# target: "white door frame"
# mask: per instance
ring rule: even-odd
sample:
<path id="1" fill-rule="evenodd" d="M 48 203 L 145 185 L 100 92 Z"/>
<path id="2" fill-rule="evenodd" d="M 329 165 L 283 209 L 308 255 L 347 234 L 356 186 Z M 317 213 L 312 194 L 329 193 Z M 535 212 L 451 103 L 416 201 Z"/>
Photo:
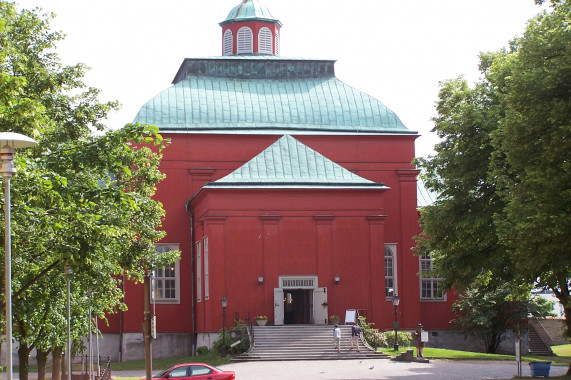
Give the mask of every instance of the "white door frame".
<path id="1" fill-rule="evenodd" d="M 279 276 L 279 288 L 274 288 L 274 325 L 283 325 L 284 321 L 284 311 L 283 298 L 284 290 L 291 289 L 304 289 L 313 290 L 312 308 L 311 313 L 313 319 L 312 323 L 316 324 L 320 324 L 324 306 L 322 306 L 323 302 L 327 305 L 327 289 L 318 287 L 318 276 Z M 325 314 L 327 314 L 327 307 L 325 305 Z M 316 300 L 316 290 L 319 294 Z M 316 312 L 320 312 L 320 314 L 316 314 Z"/>

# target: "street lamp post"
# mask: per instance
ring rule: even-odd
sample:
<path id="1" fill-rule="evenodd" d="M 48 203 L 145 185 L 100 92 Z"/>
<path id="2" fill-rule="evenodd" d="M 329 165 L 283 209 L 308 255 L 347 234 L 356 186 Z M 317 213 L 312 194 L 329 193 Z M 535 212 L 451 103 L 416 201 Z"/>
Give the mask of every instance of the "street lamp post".
<path id="1" fill-rule="evenodd" d="M 397 317 L 397 308 L 399 304 L 400 300 L 399 296 L 395 294 L 392 299 L 392 302 L 394 306 L 394 327 L 395 333 L 394 350 L 396 351 L 399 349 L 397 331 L 398 333 L 399 323 Z"/>
<path id="2" fill-rule="evenodd" d="M 6 366 L 7 380 L 12 380 L 12 300 L 11 277 L 11 221 L 10 180 L 12 176 L 16 171 L 13 156 L 16 148 L 32 147 L 38 143 L 36 141 L 22 134 L 11 132 L 2 132 L 0 135 L 0 146 L 1 164 L 0 171 L 4 179 L 4 192 L 5 200 L 4 205 L 5 227 L 5 292 L 6 314 Z"/>
<path id="3" fill-rule="evenodd" d="M 71 288 L 70 283 L 72 272 L 71 266 L 67 262 L 64 267 L 64 273 L 66 277 L 67 291 L 66 295 L 67 295 L 66 299 L 67 321 L 67 346 L 66 350 L 67 364 L 66 369 L 67 367 L 67 379 L 71 380 L 71 331 L 70 308 L 70 303 L 71 299 L 70 296 L 70 292 Z"/>
<path id="4" fill-rule="evenodd" d="M 221 356 L 224 357 L 226 356 L 225 335 L 225 324 L 226 310 L 228 303 L 228 299 L 224 296 L 223 296 L 220 302 L 221 302 L 222 312 L 223 321 L 222 332 L 222 341 Z"/>

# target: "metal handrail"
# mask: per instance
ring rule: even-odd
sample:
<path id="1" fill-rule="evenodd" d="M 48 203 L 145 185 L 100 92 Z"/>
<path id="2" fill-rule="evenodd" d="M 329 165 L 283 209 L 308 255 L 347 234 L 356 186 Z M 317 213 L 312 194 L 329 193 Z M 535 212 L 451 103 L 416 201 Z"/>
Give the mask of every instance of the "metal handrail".
<path id="1" fill-rule="evenodd" d="M 356 314 L 357 320 L 356 324 L 359 325 L 360 329 L 359 339 L 368 350 L 376 352 L 376 349 L 371 346 L 366 340 L 364 334 L 363 327 L 361 321 L 359 317 L 360 315 L 360 311 L 364 311 L 365 317 L 366 318 L 365 314 L 366 316 L 367 309 L 357 309 Z"/>
<path id="2" fill-rule="evenodd" d="M 107 356 L 107 361 L 105 366 L 99 377 L 99 379 L 107 380 L 111 380 L 111 360 L 110 356 Z"/>

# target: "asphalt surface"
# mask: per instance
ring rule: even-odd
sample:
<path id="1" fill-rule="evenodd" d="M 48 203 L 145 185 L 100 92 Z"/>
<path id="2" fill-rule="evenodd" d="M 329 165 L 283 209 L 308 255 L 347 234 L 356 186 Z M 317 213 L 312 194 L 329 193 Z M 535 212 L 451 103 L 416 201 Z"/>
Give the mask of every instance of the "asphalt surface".
<path id="1" fill-rule="evenodd" d="M 372 360 L 339 360 L 317 361 L 282 361 L 231 363 L 219 367 L 222 369 L 235 371 L 237 380 L 259 380 L 304 379 L 318 380 L 322 379 L 333 380 L 397 379 L 402 380 L 408 379 L 447 380 L 474 379 L 513 379 L 517 374 L 517 367 L 515 362 L 495 361 L 462 361 L 432 360 L 428 363 L 397 362 L 386 359 L 374 359 Z M 121 377 L 132 377 L 145 378 L 144 371 L 116 371 L 112 373 L 114 379 Z M 552 365 L 550 371 L 550 377 L 565 375 L 568 366 L 556 366 Z M 522 374 L 525 378 L 532 376 L 528 363 L 522 363 Z"/>

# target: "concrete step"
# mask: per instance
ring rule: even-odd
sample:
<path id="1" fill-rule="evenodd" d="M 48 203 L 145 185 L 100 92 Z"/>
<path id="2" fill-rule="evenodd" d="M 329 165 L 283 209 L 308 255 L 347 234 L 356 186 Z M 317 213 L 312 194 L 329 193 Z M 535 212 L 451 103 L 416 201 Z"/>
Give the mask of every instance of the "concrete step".
<path id="1" fill-rule="evenodd" d="M 549 356 L 553 355 L 551 348 L 545 343 L 537 333 L 533 326 L 529 326 L 528 330 L 529 338 L 529 350 L 532 354 L 540 356 Z"/>
<path id="2" fill-rule="evenodd" d="M 337 352 L 333 344 L 333 325 L 289 325 L 287 326 L 258 326 L 253 328 L 254 338 L 254 345 L 250 352 L 234 357 L 231 361 L 262 361 L 285 360 L 337 360 L 360 359 L 374 359 L 389 358 L 389 356 L 369 349 L 360 342 L 360 352 L 349 350 L 351 333 L 350 326 L 339 326 L 342 330 L 341 352 Z"/>

